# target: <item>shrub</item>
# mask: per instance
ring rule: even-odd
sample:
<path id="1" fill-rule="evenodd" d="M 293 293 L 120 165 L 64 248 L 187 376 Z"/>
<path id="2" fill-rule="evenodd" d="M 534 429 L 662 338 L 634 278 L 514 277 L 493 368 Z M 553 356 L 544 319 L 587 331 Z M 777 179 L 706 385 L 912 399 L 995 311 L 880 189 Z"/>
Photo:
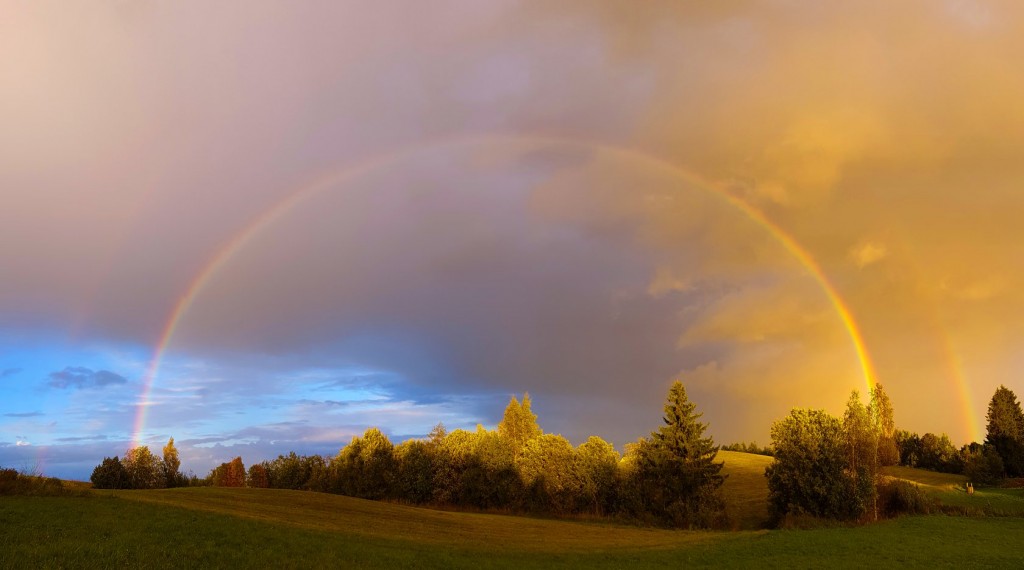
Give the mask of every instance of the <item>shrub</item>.
<path id="1" fill-rule="evenodd" d="M 926 494 L 918 485 L 904 480 L 894 479 L 886 479 L 878 485 L 878 504 L 881 515 L 888 518 L 904 515 L 920 515 L 933 513 L 939 511 L 939 501 L 935 498 Z"/>

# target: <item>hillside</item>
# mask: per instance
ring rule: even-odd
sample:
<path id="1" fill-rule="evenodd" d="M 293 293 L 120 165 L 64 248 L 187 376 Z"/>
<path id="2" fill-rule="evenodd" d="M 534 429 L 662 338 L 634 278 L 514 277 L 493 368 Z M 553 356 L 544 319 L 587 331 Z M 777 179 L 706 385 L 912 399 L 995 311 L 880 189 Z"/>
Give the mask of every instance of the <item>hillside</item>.
<path id="1" fill-rule="evenodd" d="M 774 460 L 770 457 L 740 452 L 720 451 L 717 459 L 724 462 L 722 473 L 728 475 L 722 489 L 727 503 L 727 512 L 735 527 L 741 529 L 753 529 L 762 528 L 768 520 L 767 501 L 768 491 L 766 479 L 764 475 L 766 467 Z"/>

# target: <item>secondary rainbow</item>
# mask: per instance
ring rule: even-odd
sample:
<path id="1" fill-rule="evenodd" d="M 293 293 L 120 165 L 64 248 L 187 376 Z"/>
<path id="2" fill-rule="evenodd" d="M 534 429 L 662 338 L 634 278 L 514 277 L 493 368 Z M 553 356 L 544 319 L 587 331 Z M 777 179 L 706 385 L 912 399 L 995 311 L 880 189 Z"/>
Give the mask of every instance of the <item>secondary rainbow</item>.
<path id="1" fill-rule="evenodd" d="M 298 203 L 325 190 L 383 167 L 427 151 L 448 148 L 472 147 L 490 143 L 512 143 L 568 147 L 607 153 L 633 161 L 650 168 L 659 168 L 690 184 L 719 196 L 767 231 L 793 256 L 818 283 L 834 308 L 851 340 L 866 387 L 870 391 L 876 383 L 876 376 L 860 331 L 848 307 L 816 261 L 796 240 L 757 209 L 720 186 L 710 182 L 666 159 L 634 149 L 604 142 L 545 134 L 475 134 L 422 142 L 368 157 L 361 161 L 328 171 L 295 190 L 249 223 L 217 250 L 193 279 L 170 313 L 143 378 L 143 386 L 138 403 L 132 439 L 133 445 L 141 445 L 153 386 L 160 368 L 177 328 L 195 300 L 216 273 L 255 236 L 285 215 Z"/>

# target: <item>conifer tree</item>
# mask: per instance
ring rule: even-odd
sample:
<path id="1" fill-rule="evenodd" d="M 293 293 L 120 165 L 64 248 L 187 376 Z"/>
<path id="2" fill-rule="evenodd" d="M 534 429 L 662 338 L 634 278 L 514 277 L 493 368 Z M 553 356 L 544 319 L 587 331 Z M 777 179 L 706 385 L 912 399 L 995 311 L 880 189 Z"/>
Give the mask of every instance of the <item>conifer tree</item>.
<path id="1" fill-rule="evenodd" d="M 635 476 L 640 478 L 640 492 L 645 498 L 654 516 L 675 526 L 707 526 L 717 523 L 724 506 L 718 491 L 724 480 L 720 472 L 724 463 L 714 461 L 718 450 L 711 437 L 703 437 L 708 425 L 699 421 L 703 414 L 696 412 L 696 405 L 688 400 L 684 386 L 677 380 L 670 389 L 664 409 L 663 426 L 652 434 L 648 445 L 641 446 Z"/>
<path id="2" fill-rule="evenodd" d="M 1014 392 L 1002 385 L 996 391 L 989 403 L 987 415 L 987 434 L 986 441 L 996 448 L 1003 461 L 1006 474 L 1012 477 L 1024 476 L 1024 413 Z"/>

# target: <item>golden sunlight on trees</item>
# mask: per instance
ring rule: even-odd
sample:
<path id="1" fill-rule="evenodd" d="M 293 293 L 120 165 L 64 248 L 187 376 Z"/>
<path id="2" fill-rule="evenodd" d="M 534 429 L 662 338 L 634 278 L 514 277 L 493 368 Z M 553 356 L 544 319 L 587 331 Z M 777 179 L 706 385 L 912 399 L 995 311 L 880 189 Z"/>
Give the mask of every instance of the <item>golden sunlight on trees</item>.
<path id="1" fill-rule="evenodd" d="M 849 515 L 856 516 L 870 509 L 873 519 L 877 519 L 877 500 L 876 489 L 878 468 L 880 463 L 879 450 L 879 432 L 870 412 L 861 402 L 859 392 L 854 390 L 849 398 L 843 420 L 843 429 L 847 463 L 846 470 L 850 487 L 848 494 L 850 505 Z"/>
<path id="2" fill-rule="evenodd" d="M 130 488 L 139 489 L 162 488 L 167 484 L 161 459 L 157 457 L 149 450 L 148 446 L 140 446 L 127 451 L 122 461 L 126 472 Z"/>
<path id="3" fill-rule="evenodd" d="M 241 457 L 237 457 L 229 462 L 223 463 L 214 469 L 207 478 L 209 483 L 214 486 L 233 487 L 242 487 L 246 486 L 246 472 Z"/>
<path id="4" fill-rule="evenodd" d="M 702 414 L 696 413 L 696 407 L 688 398 L 681 382 L 676 381 L 670 389 L 664 409 L 663 426 L 648 439 L 642 439 L 628 448 L 626 464 L 628 469 L 624 491 L 624 503 L 636 516 L 664 524 L 681 527 L 698 527 L 717 526 L 724 523 L 724 503 L 718 491 L 725 478 L 719 474 L 724 463 L 713 462 L 718 450 L 711 438 L 702 437 L 708 425 L 698 421 Z"/>
<path id="5" fill-rule="evenodd" d="M 899 452 L 896 445 L 895 434 L 896 430 L 893 407 L 889 398 L 885 392 L 883 386 L 879 383 L 871 390 L 868 410 L 874 430 L 878 434 L 877 451 L 879 466 L 891 466 L 899 463 Z"/>
<path id="6" fill-rule="evenodd" d="M 522 404 L 513 395 L 498 426 L 498 433 L 510 441 L 513 447 L 513 452 L 517 454 L 521 451 L 528 441 L 541 435 L 542 431 L 537 422 L 537 416 L 531 411 L 531 401 L 528 393 L 524 393 Z"/>
<path id="7" fill-rule="evenodd" d="M 167 487 L 178 487 L 184 485 L 184 477 L 179 473 L 180 465 L 180 460 L 178 455 L 178 451 L 174 444 L 174 440 L 172 436 L 162 450 L 163 456 L 162 458 L 166 484 Z"/>
<path id="8" fill-rule="evenodd" d="M 774 522 L 778 523 L 788 514 L 807 514 L 812 516 L 847 520 L 859 516 L 863 510 L 851 507 L 848 491 L 851 487 L 847 473 L 848 461 L 842 422 L 822 410 L 793 409 L 788 417 L 774 423 L 771 428 L 772 443 L 775 450 L 775 461 L 765 470 L 769 488 L 769 510 Z"/>
<path id="9" fill-rule="evenodd" d="M 269 481 L 266 467 L 262 464 L 252 464 L 249 469 L 246 480 L 247 486 L 253 488 L 269 488 Z"/>

